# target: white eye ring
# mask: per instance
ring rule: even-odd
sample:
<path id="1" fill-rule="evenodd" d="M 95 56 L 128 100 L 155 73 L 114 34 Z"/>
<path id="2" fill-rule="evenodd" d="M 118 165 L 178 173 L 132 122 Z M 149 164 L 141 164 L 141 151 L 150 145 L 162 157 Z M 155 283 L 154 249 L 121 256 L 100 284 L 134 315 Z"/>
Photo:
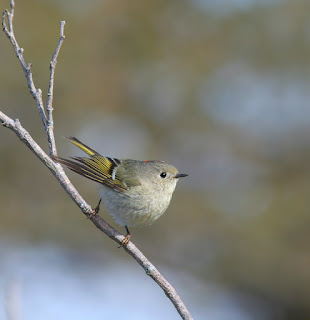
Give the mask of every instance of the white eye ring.
<path id="1" fill-rule="evenodd" d="M 160 175 L 161 178 L 166 178 L 167 177 L 167 173 L 165 172 L 161 172 Z"/>

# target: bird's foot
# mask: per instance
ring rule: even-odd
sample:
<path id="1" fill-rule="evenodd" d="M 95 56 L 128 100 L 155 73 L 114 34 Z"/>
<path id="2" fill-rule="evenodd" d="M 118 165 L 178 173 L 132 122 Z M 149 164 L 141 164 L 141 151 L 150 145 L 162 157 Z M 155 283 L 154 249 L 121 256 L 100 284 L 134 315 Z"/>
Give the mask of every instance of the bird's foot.
<path id="1" fill-rule="evenodd" d="M 119 247 L 117 248 L 120 248 L 128 245 L 128 244 L 130 240 L 131 235 L 129 231 L 127 226 L 125 226 L 127 233 L 123 240 L 121 242 Z"/>

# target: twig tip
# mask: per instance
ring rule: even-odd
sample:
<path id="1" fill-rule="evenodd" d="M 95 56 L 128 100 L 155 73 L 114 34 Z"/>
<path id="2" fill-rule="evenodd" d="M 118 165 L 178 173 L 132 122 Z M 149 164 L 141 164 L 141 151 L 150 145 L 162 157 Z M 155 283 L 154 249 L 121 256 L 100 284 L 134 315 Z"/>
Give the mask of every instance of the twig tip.
<path id="1" fill-rule="evenodd" d="M 10 5 L 11 9 L 13 10 L 15 7 L 15 1 L 13 0 L 11 0 Z"/>

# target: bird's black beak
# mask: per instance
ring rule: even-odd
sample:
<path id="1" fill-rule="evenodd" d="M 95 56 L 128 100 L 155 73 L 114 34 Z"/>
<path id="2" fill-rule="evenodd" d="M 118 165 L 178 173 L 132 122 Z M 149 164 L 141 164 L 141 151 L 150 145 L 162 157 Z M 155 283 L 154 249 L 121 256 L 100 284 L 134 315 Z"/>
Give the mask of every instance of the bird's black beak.
<path id="1" fill-rule="evenodd" d="M 179 174 L 179 173 L 175 175 L 174 178 L 179 178 L 188 176 L 188 174 Z"/>

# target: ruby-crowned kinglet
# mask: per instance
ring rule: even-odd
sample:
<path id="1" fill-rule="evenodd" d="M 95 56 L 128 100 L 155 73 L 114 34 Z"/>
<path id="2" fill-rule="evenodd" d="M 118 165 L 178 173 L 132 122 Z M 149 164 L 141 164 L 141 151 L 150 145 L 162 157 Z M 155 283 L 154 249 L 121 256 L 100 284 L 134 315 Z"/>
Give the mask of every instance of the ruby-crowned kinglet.
<path id="1" fill-rule="evenodd" d="M 126 159 L 118 159 L 103 156 L 73 137 L 69 137 L 69 141 L 89 155 L 91 157 L 73 157 L 73 161 L 53 156 L 53 160 L 62 164 L 75 172 L 100 184 L 100 200 L 95 213 L 98 212 L 101 199 L 102 199 L 106 209 L 114 218 L 117 223 L 126 228 L 127 233 L 126 237 L 123 241 L 122 245 L 128 244 L 130 237 L 128 226 L 140 227 L 141 226 L 149 226 L 165 212 L 170 202 L 173 193 L 175 189 L 178 178 L 187 176 L 187 174 L 180 174 L 175 167 L 162 161 L 142 161 Z"/>

